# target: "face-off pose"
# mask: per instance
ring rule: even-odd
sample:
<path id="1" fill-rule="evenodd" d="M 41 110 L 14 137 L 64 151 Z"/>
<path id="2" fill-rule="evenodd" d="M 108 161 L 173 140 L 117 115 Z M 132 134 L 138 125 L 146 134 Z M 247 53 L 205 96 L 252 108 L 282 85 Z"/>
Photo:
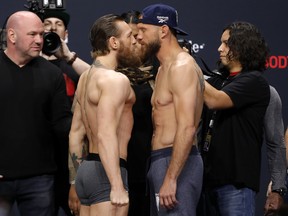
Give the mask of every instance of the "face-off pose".
<path id="1" fill-rule="evenodd" d="M 110 14 L 102 17 L 97 20 L 92 27 L 90 34 L 90 40 L 93 48 L 92 55 L 95 60 L 90 69 L 89 69 L 81 75 L 76 94 L 77 99 L 71 128 L 69 145 L 71 154 L 77 170 L 76 185 L 76 191 L 81 202 L 80 215 L 127 215 L 129 201 L 128 192 L 126 163 L 127 153 L 127 145 L 130 138 L 133 122 L 132 107 L 135 101 L 135 96 L 130 84 L 129 79 L 123 74 L 115 71 L 118 65 L 127 66 L 139 66 L 140 60 L 136 52 L 136 41 L 128 24 L 121 17 Z M 89 153 L 86 159 L 82 161 L 82 145 L 86 135 L 89 141 Z"/>
<path id="2" fill-rule="evenodd" d="M 177 26 L 178 16 L 177 11 L 173 8 L 167 5 L 161 4 L 147 6 L 142 12 L 142 18 L 139 22 L 138 26 L 139 30 L 137 38 L 146 51 L 147 56 L 156 54 L 160 64 L 156 79 L 155 87 L 151 101 L 153 108 L 152 113 L 154 129 L 152 144 L 151 164 L 148 175 L 150 191 L 151 205 L 151 215 L 166 215 L 171 214 L 180 215 L 196 215 L 196 206 L 200 195 L 202 183 L 203 165 L 201 157 L 196 146 L 196 131 L 200 120 L 203 103 L 204 81 L 202 72 L 192 56 L 183 50 L 178 43 L 176 34 L 187 34 Z"/>

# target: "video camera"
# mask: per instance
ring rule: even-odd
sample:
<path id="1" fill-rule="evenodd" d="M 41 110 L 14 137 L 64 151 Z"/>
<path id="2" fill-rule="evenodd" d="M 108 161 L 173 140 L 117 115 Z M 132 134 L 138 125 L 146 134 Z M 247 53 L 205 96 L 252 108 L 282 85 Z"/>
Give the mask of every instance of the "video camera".
<path id="1" fill-rule="evenodd" d="M 66 6 L 66 1 L 64 0 L 27 0 L 28 4 L 23 6 L 29 9 L 29 11 L 36 13 L 43 21 L 44 13 L 45 15 L 45 10 L 65 10 Z M 52 55 L 60 48 L 61 44 L 61 40 L 57 33 L 53 32 L 45 32 L 43 36 L 43 45 L 42 52 L 48 56 Z"/>

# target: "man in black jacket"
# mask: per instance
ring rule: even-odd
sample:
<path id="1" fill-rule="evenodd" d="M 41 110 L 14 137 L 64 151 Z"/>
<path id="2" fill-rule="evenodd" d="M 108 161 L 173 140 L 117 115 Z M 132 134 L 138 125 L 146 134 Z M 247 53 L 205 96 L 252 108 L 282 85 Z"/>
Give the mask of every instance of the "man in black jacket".
<path id="1" fill-rule="evenodd" d="M 43 43 L 43 35 L 44 31 L 43 24 L 37 15 L 32 12 L 24 11 L 20 11 L 11 15 L 7 22 L 7 49 L 0 53 L 1 80 L 0 82 L 1 90 L 0 97 L 2 104 L 0 111 L 2 115 L 0 126 L 0 137 L 1 141 L 0 160 L 0 174 L 2 178 L 0 181 L 0 215 L 8 215 L 12 205 L 16 201 L 21 215 L 54 215 L 54 174 L 57 169 L 55 161 L 55 143 L 59 144 L 56 139 L 61 140 L 68 136 L 71 123 L 71 113 L 66 94 L 65 83 L 61 70 L 41 57 L 39 55 L 42 49 Z"/>

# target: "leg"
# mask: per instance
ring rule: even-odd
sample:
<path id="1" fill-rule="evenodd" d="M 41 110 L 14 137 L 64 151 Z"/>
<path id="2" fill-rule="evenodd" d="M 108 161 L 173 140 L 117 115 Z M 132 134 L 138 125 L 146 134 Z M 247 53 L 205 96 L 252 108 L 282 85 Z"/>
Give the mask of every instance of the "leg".
<path id="1" fill-rule="evenodd" d="M 153 216 L 158 216 L 161 207 L 159 205 L 159 191 L 166 173 L 168 161 L 166 161 L 166 158 L 161 158 L 151 163 L 150 168 L 148 172 L 147 177 L 149 182 L 150 198 L 150 215 Z"/>
<path id="2" fill-rule="evenodd" d="M 246 216 L 254 216 L 255 214 L 255 198 L 256 192 L 248 188 L 236 188 L 235 186 L 231 185 L 227 185 L 222 187 L 217 188 L 214 190 L 216 194 L 217 204 L 219 209 L 220 215 L 225 216 L 232 216 L 236 215 L 241 216 L 241 215 Z"/>
<path id="3" fill-rule="evenodd" d="M 9 216 L 12 206 L 12 203 L 6 199 L 0 198 L 0 215 L 3 216 Z"/>
<path id="4" fill-rule="evenodd" d="M 216 200 L 215 194 L 211 191 L 207 189 L 203 188 L 201 196 L 198 204 L 197 211 L 197 215 L 206 216 L 220 216 L 219 211 L 216 204 L 217 203 Z"/>
<path id="5" fill-rule="evenodd" d="M 20 214 L 23 216 L 47 216 L 54 215 L 54 177 L 51 175 L 45 175 L 19 180 L 17 180 L 18 188 L 18 197 L 17 201 Z"/>
<path id="6" fill-rule="evenodd" d="M 16 194 L 16 185 L 14 179 L 13 181 L 9 181 L 1 180 L 0 183 L 0 215 L 7 216 L 9 215 L 12 209 L 13 203 L 15 202 Z"/>
<path id="7" fill-rule="evenodd" d="M 89 216 L 90 214 L 90 206 L 81 205 L 80 210 L 80 215 L 83 216 Z M 93 214 L 90 215 L 93 216 Z"/>
<path id="8" fill-rule="evenodd" d="M 180 215 L 185 216 L 196 216 L 196 209 L 199 198 L 201 193 L 203 172 L 203 162 L 201 157 L 196 148 L 194 148 L 188 158 L 182 171 L 177 180 L 177 187 L 176 196 L 178 203 L 176 207 L 172 209 L 167 209 L 158 205 L 159 201 L 158 194 L 163 182 L 163 180 L 166 174 L 166 171 L 170 162 L 171 156 L 167 156 L 169 149 L 162 150 L 163 154 L 153 161 L 153 156 L 152 161 L 148 175 L 149 182 L 149 186 L 151 189 L 151 203 L 150 207 L 151 211 L 151 216 L 176 216 Z"/>
<path id="9" fill-rule="evenodd" d="M 175 212 L 171 211 L 171 215 L 179 215 L 181 211 L 182 216 L 196 216 L 196 211 L 197 205 L 199 201 L 201 192 L 203 176 L 203 164 L 201 156 L 196 153 L 189 156 L 178 178 L 177 183 L 177 188 L 176 197 L 178 201 L 178 205 L 175 209 Z"/>
<path id="10" fill-rule="evenodd" d="M 121 207 L 113 205 L 112 205 L 110 201 L 105 201 L 107 202 L 102 202 L 97 204 L 91 205 L 90 210 L 90 215 L 93 216 L 100 216 L 104 215 L 115 216 L 127 216 L 128 214 L 129 205 L 121 206 Z M 82 207 L 81 208 L 82 210 Z"/>
<path id="11" fill-rule="evenodd" d="M 116 214 L 116 216 L 127 216 L 128 215 L 129 205 L 127 205 L 125 206 L 117 207 Z"/>

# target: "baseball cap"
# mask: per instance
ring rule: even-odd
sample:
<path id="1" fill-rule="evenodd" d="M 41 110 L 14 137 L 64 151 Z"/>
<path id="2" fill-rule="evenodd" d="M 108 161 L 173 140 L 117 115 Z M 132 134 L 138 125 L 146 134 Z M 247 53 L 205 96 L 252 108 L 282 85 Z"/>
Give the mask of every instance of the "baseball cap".
<path id="1" fill-rule="evenodd" d="M 142 17 L 139 21 L 139 23 L 150 24 L 159 26 L 166 25 L 167 25 L 175 30 L 177 34 L 182 35 L 188 35 L 188 33 L 178 27 L 178 14 L 177 10 L 170 6 L 163 4 L 153 4 L 143 9 L 142 13 Z"/>
<path id="2" fill-rule="evenodd" d="M 42 21 L 43 21 L 48 18 L 54 17 L 59 19 L 62 20 L 66 28 L 67 28 L 68 25 L 70 20 L 70 15 L 64 11 L 63 10 L 59 10 L 47 9 L 49 10 L 45 10 L 44 14 L 42 16 Z"/>

